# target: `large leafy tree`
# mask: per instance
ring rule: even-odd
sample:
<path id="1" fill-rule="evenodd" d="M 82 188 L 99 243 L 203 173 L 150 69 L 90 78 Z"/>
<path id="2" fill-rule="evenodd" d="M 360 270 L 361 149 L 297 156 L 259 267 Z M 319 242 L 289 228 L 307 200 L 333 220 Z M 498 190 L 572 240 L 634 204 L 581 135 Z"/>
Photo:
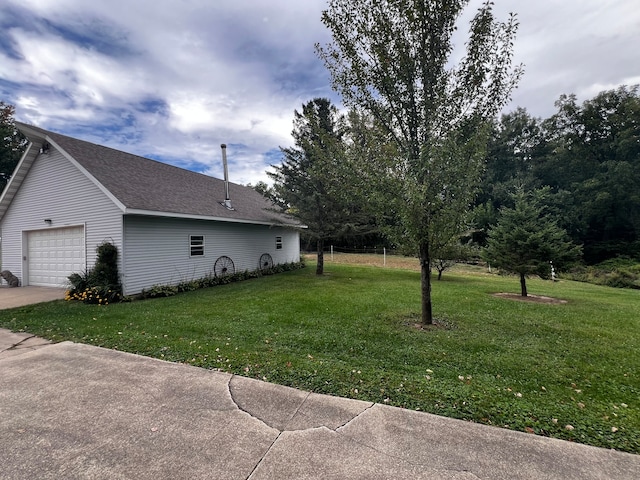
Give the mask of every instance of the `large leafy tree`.
<path id="1" fill-rule="evenodd" d="M 559 111 L 544 123 L 554 150 L 539 164 L 536 173 L 546 185 L 571 191 L 576 201 L 575 216 L 582 218 L 586 226 L 579 234 L 579 239 L 585 243 L 585 258 L 591 262 L 597 262 L 616 255 L 629 253 L 631 244 L 640 241 L 640 164 L 640 93 L 638 85 L 631 87 L 623 86 L 614 90 L 604 91 L 579 106 L 574 95 L 563 95 L 556 104 Z"/>
<path id="2" fill-rule="evenodd" d="M 293 147 L 281 148 L 283 156 L 282 164 L 273 167 L 273 172 L 267 172 L 274 182 L 269 192 L 270 198 L 286 212 L 297 218 L 307 227 L 306 235 L 316 242 L 318 259 L 316 273 L 322 275 L 324 270 L 323 252 L 326 241 L 358 230 L 362 225 L 367 223 L 358 204 L 351 193 L 355 171 L 350 168 L 345 149 L 344 139 L 346 128 L 345 120 L 336 107 L 327 98 L 317 98 L 303 105 L 301 112 L 294 111 L 294 128 L 292 133 L 295 143 Z"/>
<path id="3" fill-rule="evenodd" d="M 4 102 L 0 101 L 0 137 L 2 141 L 0 145 L 0 193 L 1 193 L 11 176 L 19 161 L 21 156 L 25 149 L 27 142 L 26 138 L 16 129 L 14 122 L 15 107 Z"/>
<path id="4" fill-rule="evenodd" d="M 487 161 L 479 193 L 476 202 L 481 205 L 489 201 L 494 208 L 498 208 L 510 201 L 511 196 L 518 187 L 528 189 L 535 186 L 536 182 L 532 175 L 533 164 L 544 144 L 544 138 L 541 127 L 542 120 L 530 116 L 524 108 L 518 108 L 511 112 L 503 114 L 493 122 L 487 152 Z"/>
<path id="5" fill-rule="evenodd" d="M 474 240 L 484 245 L 488 228 L 495 224 L 501 207 L 513 207 L 511 195 L 520 188 L 527 190 L 548 186 L 552 189 L 544 200 L 548 210 L 558 217 L 560 226 L 566 229 L 575 242 L 584 245 L 584 260 L 592 265 L 617 256 L 628 256 L 640 259 L 640 180 L 640 86 L 625 86 L 602 92 L 579 105 L 576 95 L 562 95 L 556 103 L 557 113 L 544 120 L 533 119 L 523 108 L 501 116 L 493 126 L 487 154 L 487 165 L 474 211 Z"/>
<path id="6" fill-rule="evenodd" d="M 493 123 L 487 153 L 487 162 L 473 212 L 474 224 L 473 239 L 482 245 L 486 245 L 486 234 L 489 228 L 497 222 L 499 209 L 503 207 L 513 207 L 513 194 L 520 190 L 529 191 L 549 184 L 546 180 L 537 176 L 536 172 L 547 157 L 553 154 L 554 143 L 548 140 L 549 134 L 542 126 L 547 123 L 532 116 L 522 107 L 503 115 Z M 576 214 L 576 208 L 571 193 L 563 188 L 555 188 L 553 192 L 545 196 L 546 205 L 559 217 L 559 224 L 572 234 L 584 228 L 580 215 Z"/>
<path id="7" fill-rule="evenodd" d="M 514 195 L 514 208 L 505 207 L 501 209 L 498 223 L 489 231 L 488 244 L 484 252 L 485 259 L 493 266 L 507 272 L 519 275 L 522 296 L 527 297 L 526 277 L 530 275 L 537 275 L 545 278 L 549 277 L 552 264 L 558 272 L 568 264 L 579 259 L 581 252 L 581 247 L 574 244 L 564 229 L 559 226 L 555 217 L 551 215 L 545 206 L 544 197 L 549 194 L 549 188 L 527 193 L 520 192 Z"/>
<path id="8" fill-rule="evenodd" d="M 465 56 L 455 65 L 452 38 L 458 20 L 469 2 L 464 0 L 330 0 L 328 8 L 323 12 L 322 20 L 332 33 L 332 41 L 326 46 L 317 45 L 317 51 L 330 73 L 334 89 L 339 92 L 347 106 L 369 112 L 396 145 L 398 155 L 379 172 L 392 180 L 392 194 L 385 208 L 396 211 L 399 225 L 397 239 L 410 244 L 419 255 L 421 266 L 422 320 L 426 324 L 433 323 L 430 274 L 433 251 L 459 233 L 474 192 L 483 163 L 488 130 L 487 123 L 505 104 L 521 73 L 521 68 L 511 68 L 513 41 L 518 27 L 514 15 L 502 24 L 494 18 L 491 1 L 484 3 L 471 21 Z"/>
<path id="9" fill-rule="evenodd" d="M 348 163 L 356 173 L 357 177 L 349 186 L 349 196 L 357 202 L 364 221 L 368 223 L 368 228 L 362 228 L 360 239 L 366 239 L 387 244 L 399 245 L 393 238 L 393 234 L 398 227 L 398 219 L 397 212 L 389 202 L 396 187 L 385 174 L 393 164 L 393 160 L 397 155 L 397 148 L 386 133 L 384 128 L 366 111 L 351 109 L 347 114 L 347 134 L 345 138 L 345 146 Z"/>

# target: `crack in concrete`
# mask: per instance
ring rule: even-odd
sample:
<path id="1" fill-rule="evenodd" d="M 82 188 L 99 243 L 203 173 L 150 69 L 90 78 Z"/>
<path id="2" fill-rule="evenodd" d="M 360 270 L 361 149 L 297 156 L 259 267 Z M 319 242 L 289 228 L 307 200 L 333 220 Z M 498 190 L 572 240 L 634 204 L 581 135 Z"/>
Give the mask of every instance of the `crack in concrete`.
<path id="1" fill-rule="evenodd" d="M 231 375 L 227 382 L 227 390 L 232 401 L 236 408 L 250 417 L 260 422 L 267 427 L 277 430 L 279 432 L 255 465 L 245 480 L 250 480 L 261 465 L 265 460 L 274 446 L 282 435 L 283 431 L 275 428 L 268 424 L 267 422 L 248 411 L 242 408 L 237 400 L 234 396 L 233 390 L 231 386 L 231 382 L 236 375 Z M 296 414 L 304 402 L 304 400 L 296 411 Z M 291 418 L 295 417 L 295 413 L 294 414 Z M 304 399 L 308 398 L 308 394 Z"/>
<path id="2" fill-rule="evenodd" d="M 227 388 L 231 399 L 237 409 L 252 418 L 260 422 L 267 427 L 276 430 L 278 433 L 260 458 L 253 467 L 246 480 L 250 480 L 256 477 L 257 473 L 284 434 L 294 430 L 288 430 L 288 426 L 301 414 L 314 392 L 306 392 L 304 397 L 289 416 L 280 429 L 254 413 L 240 406 L 241 402 L 234 394 L 231 381 L 236 377 L 242 379 L 247 377 L 232 375 L 227 382 Z M 349 435 L 345 430 L 350 424 L 375 407 L 380 404 L 370 403 L 366 408 L 354 415 L 336 428 L 331 428 L 325 425 L 296 429 L 295 432 L 309 432 L 315 430 L 326 429 L 353 443 L 370 450 L 383 457 L 388 458 L 396 462 L 413 467 L 429 467 L 429 465 L 419 461 L 386 451 L 356 437 Z M 467 468 L 443 465 L 435 470 L 446 472 L 454 472 L 466 474 L 473 478 L 480 479 L 475 473 Z"/>
<path id="3" fill-rule="evenodd" d="M 265 420 L 246 410 L 241 407 L 237 399 L 235 398 L 231 384 L 232 380 L 238 375 L 232 374 L 229 378 L 227 382 L 227 390 L 232 401 L 237 409 L 242 412 L 250 416 L 250 417 L 259 421 L 268 427 L 279 431 L 278 437 L 276 439 L 279 437 L 282 432 L 282 430 L 276 428 L 268 424 Z"/>
<path id="4" fill-rule="evenodd" d="M 18 349 L 19 346 L 24 343 L 28 340 L 36 337 L 35 335 L 31 335 L 22 339 L 17 343 L 6 349 L 7 351 L 11 350 L 15 350 Z"/>
<path id="5" fill-rule="evenodd" d="M 301 417 L 314 419 L 314 415 L 313 406 L 310 411 L 304 411 L 309 404 L 313 395 L 323 395 L 308 391 L 298 391 L 304 393 L 304 397 L 291 409 L 291 413 L 281 420 L 275 420 L 269 418 L 269 412 L 263 412 L 267 415 L 267 419 L 259 414 L 259 409 L 253 408 L 242 401 L 242 397 L 237 396 L 241 390 L 236 391 L 233 386 L 234 379 L 244 379 L 248 377 L 232 375 L 227 382 L 227 390 L 232 401 L 236 408 L 240 411 L 259 421 L 269 428 L 273 428 L 281 433 L 287 431 L 308 431 L 321 428 L 336 432 L 353 421 L 373 407 L 376 403 L 364 402 L 370 404 L 361 411 L 351 416 L 342 423 L 335 426 L 330 426 L 331 422 L 320 420 L 316 422 L 311 426 L 303 427 L 296 427 L 296 421 Z M 290 409 L 281 409 L 282 413 L 288 413 Z"/>
<path id="6" fill-rule="evenodd" d="M 306 392 L 306 396 L 305 397 L 298 406 L 295 411 L 287 421 L 285 425 L 285 427 L 283 431 L 286 431 L 291 422 L 297 415 L 300 411 L 301 409 L 309 398 L 312 392 Z M 308 430 L 309 428 L 305 429 L 303 430 Z"/>
<path id="7" fill-rule="evenodd" d="M 370 449 L 381 455 L 412 466 L 421 467 L 427 467 L 427 463 L 415 462 L 402 456 L 385 451 L 357 438 L 347 434 L 344 430 L 348 425 L 373 408 L 377 405 L 381 405 L 382 404 L 372 403 L 371 405 L 357 415 L 335 430 L 335 432 L 344 438 L 366 448 Z M 463 468 L 443 467 L 442 470 L 463 473 L 468 473 L 476 478 L 480 478 L 471 471 Z"/>
<path id="8" fill-rule="evenodd" d="M 229 394 L 232 401 L 238 410 L 242 411 L 253 417 L 249 412 L 247 412 L 240 407 L 233 394 L 233 392 L 231 388 L 231 383 L 232 379 L 236 376 L 233 374 L 229 376 L 229 377 L 226 384 L 227 386 L 227 390 Z"/>
<path id="9" fill-rule="evenodd" d="M 352 418 L 348 420 L 342 425 L 341 425 L 334 430 L 337 434 L 338 433 L 342 434 L 339 430 L 344 428 L 365 413 L 371 409 L 377 404 L 375 403 L 371 403 L 371 405 L 370 405 L 361 412 L 356 415 Z M 344 435 L 342 435 L 346 437 L 348 436 Z"/>
<path id="10" fill-rule="evenodd" d="M 283 433 L 281 430 L 276 437 L 256 464 L 250 473 L 246 478 L 246 480 L 250 480 L 253 476 L 254 474 L 267 457 L 280 437 Z"/>
<path id="11" fill-rule="evenodd" d="M 424 462 L 417 462 L 405 457 L 388 452 L 369 444 L 364 441 L 360 441 L 356 438 L 349 435 L 343 432 L 336 431 L 337 434 L 350 441 L 363 447 L 371 450 L 382 456 L 389 458 L 401 463 L 415 467 L 424 467 L 440 471 L 463 473 L 471 475 L 479 480 L 481 478 L 472 471 L 467 468 L 463 468 L 448 466 L 435 467 L 435 468 Z"/>

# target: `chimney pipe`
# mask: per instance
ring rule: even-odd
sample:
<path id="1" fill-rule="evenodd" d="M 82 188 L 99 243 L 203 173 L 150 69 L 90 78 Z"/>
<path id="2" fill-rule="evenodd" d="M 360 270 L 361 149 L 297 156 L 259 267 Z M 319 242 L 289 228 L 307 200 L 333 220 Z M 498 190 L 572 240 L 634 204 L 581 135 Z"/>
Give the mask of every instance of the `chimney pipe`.
<path id="1" fill-rule="evenodd" d="M 228 171 L 226 151 L 226 144 L 221 144 L 223 165 L 224 172 L 225 192 L 225 200 L 221 204 L 230 210 L 233 210 L 230 199 L 229 192 L 229 184 Z"/>

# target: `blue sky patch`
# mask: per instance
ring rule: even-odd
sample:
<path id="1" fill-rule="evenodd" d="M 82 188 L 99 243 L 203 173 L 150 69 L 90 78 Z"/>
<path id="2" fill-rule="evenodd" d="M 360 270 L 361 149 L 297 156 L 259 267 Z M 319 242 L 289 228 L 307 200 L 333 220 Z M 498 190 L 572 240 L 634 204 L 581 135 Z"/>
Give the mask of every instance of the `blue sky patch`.
<path id="1" fill-rule="evenodd" d="M 314 43 L 325 44 L 331 37 L 320 19 L 327 0 L 239 0 L 192 0 L 183 3 L 172 0 L 67 0 L 63 2 L 0 0 L 0 100 L 16 105 L 16 120 L 190 169 L 217 175 L 221 171 L 219 145 L 221 138 L 229 145 L 230 178 L 237 182 L 269 181 L 265 169 L 281 161 L 280 147 L 292 146 L 291 130 L 294 110 L 316 97 L 327 97 L 340 107 L 340 99 L 330 88 L 329 74 L 315 52 Z M 523 106 L 533 116 L 547 117 L 556 112 L 554 102 L 562 93 L 575 93 L 581 102 L 604 90 L 640 83 L 640 28 L 640 11 L 636 0 L 618 0 L 609 3 L 598 0 L 538 0 L 534 2 L 495 2 L 494 11 L 498 20 L 506 20 L 513 9 L 520 24 L 514 47 L 514 63 L 526 64 L 524 76 L 507 111 Z M 465 22 L 485 0 L 471 0 Z M 461 24 L 456 35 L 464 36 L 469 28 Z M 456 44 L 464 44 L 464 38 L 457 38 Z"/>

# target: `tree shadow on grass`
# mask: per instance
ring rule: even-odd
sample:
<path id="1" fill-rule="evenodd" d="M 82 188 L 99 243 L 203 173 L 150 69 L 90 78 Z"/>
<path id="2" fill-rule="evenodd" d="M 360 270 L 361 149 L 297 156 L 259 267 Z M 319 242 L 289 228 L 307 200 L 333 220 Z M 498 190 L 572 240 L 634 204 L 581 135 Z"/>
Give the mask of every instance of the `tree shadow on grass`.
<path id="1" fill-rule="evenodd" d="M 421 323 L 421 314 L 416 312 L 410 312 L 408 313 L 399 313 L 391 319 L 394 323 L 399 324 L 403 327 L 413 330 L 424 331 L 451 330 L 456 329 L 457 325 L 451 320 L 445 316 L 433 317 L 433 324 L 425 325 Z"/>
<path id="2" fill-rule="evenodd" d="M 518 301 L 531 303 L 550 304 L 565 304 L 569 302 L 566 300 L 550 297 L 530 294 L 524 298 L 521 294 L 513 293 L 501 292 L 492 294 L 493 296 Z"/>

